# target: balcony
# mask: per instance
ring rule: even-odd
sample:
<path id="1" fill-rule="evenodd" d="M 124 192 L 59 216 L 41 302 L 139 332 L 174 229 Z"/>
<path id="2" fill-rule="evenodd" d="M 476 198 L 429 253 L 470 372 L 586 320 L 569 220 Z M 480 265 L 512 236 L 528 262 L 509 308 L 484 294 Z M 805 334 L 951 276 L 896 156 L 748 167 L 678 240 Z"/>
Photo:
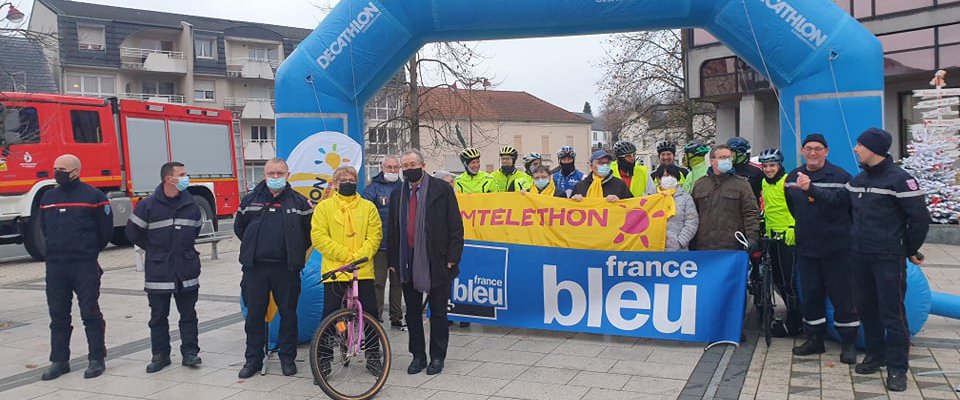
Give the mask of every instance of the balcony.
<path id="1" fill-rule="evenodd" d="M 274 140 L 245 140 L 243 145 L 244 157 L 245 161 L 261 161 L 270 159 L 276 157 L 276 146 Z"/>
<path id="2" fill-rule="evenodd" d="M 121 68 L 127 70 L 183 74 L 187 73 L 187 62 L 183 52 L 167 51 L 137 48 L 121 47 L 120 52 L 121 64 Z"/>
<path id="3" fill-rule="evenodd" d="M 271 120 L 275 118 L 274 110 L 275 104 L 275 100 L 266 98 L 247 98 L 229 97 L 224 99 L 224 108 L 233 111 L 240 112 L 240 119 L 262 119 Z"/>
<path id="4" fill-rule="evenodd" d="M 150 94 L 144 93 L 124 93 L 118 95 L 119 98 L 150 102 L 163 103 L 185 104 L 185 97 L 182 95 Z"/>
<path id="5" fill-rule="evenodd" d="M 227 60 L 227 73 L 228 77 L 253 79 L 259 79 L 274 80 L 276 71 L 279 67 L 281 61 L 275 60 L 268 60 L 245 57 L 243 58 L 232 58 Z"/>

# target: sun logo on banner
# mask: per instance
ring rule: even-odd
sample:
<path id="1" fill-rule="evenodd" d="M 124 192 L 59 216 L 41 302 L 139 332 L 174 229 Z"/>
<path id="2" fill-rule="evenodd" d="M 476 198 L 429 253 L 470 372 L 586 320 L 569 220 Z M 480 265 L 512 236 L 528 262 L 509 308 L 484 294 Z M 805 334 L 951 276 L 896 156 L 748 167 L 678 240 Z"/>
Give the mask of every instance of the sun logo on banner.
<path id="1" fill-rule="evenodd" d="M 332 144 L 330 152 L 323 148 L 318 149 L 319 153 L 324 155 L 322 160 L 318 159 L 313 161 L 315 165 L 325 164 L 330 166 L 334 170 L 340 167 L 341 164 L 349 164 L 351 160 L 348 158 L 344 158 L 337 152 L 338 146 L 337 144 Z"/>
<path id="2" fill-rule="evenodd" d="M 624 224 L 619 228 L 620 232 L 614 240 L 614 244 L 621 244 L 625 239 L 625 235 L 640 235 L 640 239 L 646 249 L 650 247 L 650 241 L 645 233 L 651 225 L 651 218 L 666 218 L 666 213 L 662 210 L 657 210 L 651 216 L 642 208 L 647 202 L 648 198 L 640 198 L 640 207 L 634 208 L 629 211 L 625 217 Z"/>
<path id="3" fill-rule="evenodd" d="M 350 166 L 359 170 L 362 166 L 362 147 L 355 141 L 347 136 L 337 132 L 318 132 L 301 141 L 291 153 L 288 159 L 291 175 L 289 180 L 292 188 L 314 202 L 319 202 L 330 195 L 329 183 L 335 170 L 343 166 Z"/>

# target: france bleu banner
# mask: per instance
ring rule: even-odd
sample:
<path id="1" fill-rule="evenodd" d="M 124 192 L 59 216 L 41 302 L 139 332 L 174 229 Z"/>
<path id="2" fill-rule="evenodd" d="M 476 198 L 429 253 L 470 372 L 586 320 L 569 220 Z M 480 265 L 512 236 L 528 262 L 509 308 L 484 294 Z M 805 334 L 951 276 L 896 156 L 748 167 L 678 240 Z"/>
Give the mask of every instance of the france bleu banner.
<path id="1" fill-rule="evenodd" d="M 527 243 L 541 240 L 530 235 L 517 235 L 524 223 L 512 227 L 513 236 L 496 241 L 476 240 L 486 229 L 473 212 L 484 209 L 500 210 L 501 201 L 511 204 L 503 206 L 503 221 L 511 220 L 509 215 L 523 215 L 523 208 L 546 210 L 539 214 L 548 215 L 560 209 L 552 208 L 553 199 L 517 194 L 504 199 L 483 195 L 483 202 L 463 201 L 474 196 L 460 196 L 460 204 L 467 229 L 467 239 L 460 265 L 460 276 L 454 280 L 448 314 L 451 320 L 524 328 L 581 332 L 697 342 L 740 341 L 745 308 L 748 259 L 744 251 L 683 252 L 641 251 L 623 251 L 623 242 L 604 239 L 596 243 L 600 249 L 571 248 Z M 579 207 L 589 208 L 599 215 L 610 215 L 606 224 L 598 223 L 590 229 L 592 238 L 605 238 L 622 232 L 623 220 L 614 215 L 624 210 L 644 210 L 653 214 L 655 208 L 662 207 L 657 197 L 649 196 L 632 202 L 582 205 L 567 200 L 557 204 L 568 214 Z M 550 232 L 542 237 L 552 240 L 569 236 L 570 230 L 583 229 L 583 225 L 558 224 L 538 228 Z M 662 248 L 663 232 L 644 231 L 653 238 L 659 238 Z M 509 227 L 508 223 L 492 224 L 491 230 Z"/>

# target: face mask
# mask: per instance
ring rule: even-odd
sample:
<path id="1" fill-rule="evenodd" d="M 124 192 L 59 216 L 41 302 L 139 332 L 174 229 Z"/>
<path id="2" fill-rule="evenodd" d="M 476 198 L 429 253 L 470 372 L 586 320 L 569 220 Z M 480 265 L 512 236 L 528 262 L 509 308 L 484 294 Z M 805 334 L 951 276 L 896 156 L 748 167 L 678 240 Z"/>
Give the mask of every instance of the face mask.
<path id="1" fill-rule="evenodd" d="M 534 183 L 538 189 L 543 189 L 547 186 L 548 186 L 550 179 L 548 178 L 543 178 L 541 179 L 536 179 L 535 178 Z"/>
<path id="2" fill-rule="evenodd" d="M 408 169 L 403 171 L 403 175 L 405 180 L 409 182 L 419 182 L 423 176 L 423 172 L 422 168 L 418 168 L 414 169 Z"/>
<path id="3" fill-rule="evenodd" d="M 71 187 L 75 180 L 71 178 L 71 171 L 64 171 L 54 170 L 54 176 L 56 181 L 58 185 L 65 187 Z"/>
<path id="4" fill-rule="evenodd" d="M 730 172 L 733 168 L 733 161 L 730 159 L 719 159 L 717 165 L 718 169 L 721 173 L 725 173 Z"/>
<path id="5" fill-rule="evenodd" d="M 397 173 L 384 173 L 384 179 L 388 182 L 392 183 L 397 181 L 399 178 L 399 174 Z"/>
<path id="6" fill-rule="evenodd" d="M 190 184 L 190 180 L 189 176 L 184 176 L 182 177 L 177 177 L 178 181 L 176 185 L 176 187 L 178 191 L 182 191 L 186 189 Z"/>
<path id="7" fill-rule="evenodd" d="M 285 187 L 287 182 L 285 178 L 268 178 L 266 183 L 268 188 L 274 191 L 279 191 Z"/>
<path id="8" fill-rule="evenodd" d="M 606 164 L 604 165 L 598 165 L 597 170 L 597 174 L 602 177 L 606 177 L 610 174 L 611 170 L 610 164 Z"/>
<path id="9" fill-rule="evenodd" d="M 343 196 L 347 196 L 347 197 L 355 195 L 357 190 L 357 184 L 352 182 L 343 182 L 338 185 L 338 193 Z"/>
<path id="10" fill-rule="evenodd" d="M 575 166 L 573 162 L 565 164 L 561 164 L 561 171 L 563 175 L 568 175 L 572 173 L 575 169 Z"/>
<path id="11" fill-rule="evenodd" d="M 516 170 L 515 166 L 511 166 L 501 166 L 501 172 L 502 172 L 507 175 L 509 175 L 513 174 Z"/>
<path id="12" fill-rule="evenodd" d="M 660 187 L 665 190 L 672 190 L 677 188 L 678 182 L 677 178 L 670 176 L 663 176 L 660 181 Z"/>

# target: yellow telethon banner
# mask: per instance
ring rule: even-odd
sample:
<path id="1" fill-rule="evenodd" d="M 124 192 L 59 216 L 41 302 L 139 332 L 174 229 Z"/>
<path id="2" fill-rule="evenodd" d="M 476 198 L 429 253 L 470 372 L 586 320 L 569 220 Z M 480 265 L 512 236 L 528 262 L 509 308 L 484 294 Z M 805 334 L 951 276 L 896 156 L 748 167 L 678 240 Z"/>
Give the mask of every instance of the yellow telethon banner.
<path id="1" fill-rule="evenodd" d="M 675 214 L 675 205 L 672 195 L 658 194 L 611 203 L 599 198 L 585 198 L 580 203 L 569 199 L 526 193 L 488 193 L 484 194 L 457 194 L 464 227 L 465 239 L 469 240 L 579 249 L 627 251 L 664 251 L 665 245 L 667 220 Z"/>

